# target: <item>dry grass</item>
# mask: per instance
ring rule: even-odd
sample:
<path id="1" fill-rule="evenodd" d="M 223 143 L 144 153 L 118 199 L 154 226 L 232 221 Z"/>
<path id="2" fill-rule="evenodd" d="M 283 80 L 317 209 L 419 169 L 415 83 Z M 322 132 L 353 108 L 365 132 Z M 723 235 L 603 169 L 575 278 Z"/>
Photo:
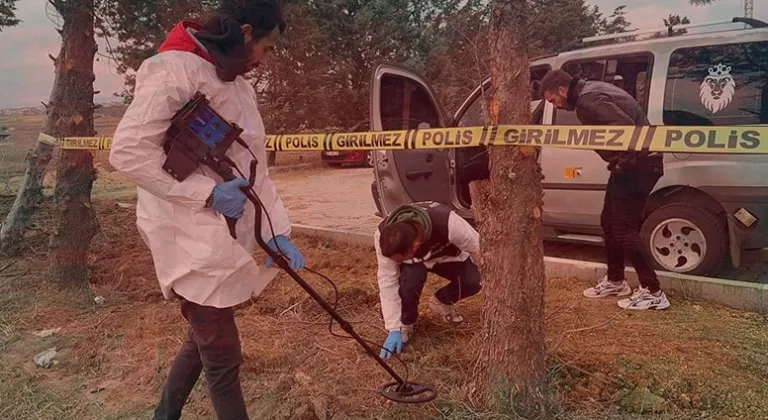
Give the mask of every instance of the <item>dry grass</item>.
<path id="1" fill-rule="evenodd" d="M 26 166 L 25 158 L 28 152 L 34 147 L 45 118 L 44 114 L 34 116 L 0 117 L 0 125 L 11 127 L 15 130 L 10 138 L 0 143 L 0 195 L 14 195 L 21 184 Z M 94 187 L 94 193 L 119 194 L 127 188 L 132 189 L 119 175 L 115 174 L 109 163 L 109 151 L 92 151 L 94 158 L 94 165 L 99 173 L 99 178 Z M 320 152 L 277 152 L 275 166 L 280 167 L 306 164 L 310 166 L 299 170 L 312 170 L 322 166 Z M 96 110 L 95 128 L 99 136 L 112 136 L 119 122 L 125 107 L 111 107 Z M 55 175 L 54 170 L 59 154 L 55 152 L 43 183 L 48 195 L 55 184 Z"/>
<path id="2" fill-rule="evenodd" d="M 134 209 L 122 209 L 109 200 L 94 201 L 104 231 L 93 241 L 93 283 L 88 291 L 62 291 L 45 281 L 44 258 L 30 252 L 0 274 L 0 418 L 29 419 L 130 419 L 149 418 L 169 366 L 186 330 L 176 304 L 161 299 L 153 274 L 152 259 L 134 227 Z M 622 398 L 640 384 L 668 401 L 660 418 L 695 418 L 704 413 L 715 419 L 758 419 L 768 417 L 768 410 L 760 402 L 766 399 L 765 378 L 768 374 L 768 336 L 765 320 L 758 316 L 674 298 L 672 309 L 658 313 L 622 313 L 611 300 L 593 302 L 579 299 L 584 283 L 567 279 L 548 280 L 547 309 L 548 342 L 552 353 L 550 379 L 562 398 L 563 418 L 638 418 L 620 407 Z M 459 327 L 446 327 L 424 308 L 414 341 L 403 356 L 412 378 L 434 384 L 440 392 L 435 402 L 422 406 L 392 405 L 378 396 L 375 390 L 389 378 L 353 340 L 335 338 L 327 332 L 329 317 L 292 280 L 281 274 L 262 295 L 237 310 L 245 361 L 241 380 L 253 419 L 290 419 L 295 408 L 322 400 L 335 419 L 477 419 L 494 417 L 475 412 L 468 406 L 465 385 L 472 366 L 474 332 L 480 322 L 482 297 L 474 298 L 460 305 L 467 321 Z M 369 250 L 299 236 L 297 240 L 311 266 L 332 278 L 340 289 L 339 312 L 354 325 L 356 331 L 377 344 L 384 340 L 375 277 L 375 259 Z M 214 418 L 202 377 L 185 410 L 185 419 Z M 33 355 L 57 345 L 59 365 L 47 370 L 34 367 Z M 332 288 L 308 272 L 305 276 L 323 295 L 332 300 Z M 61 333 L 47 338 L 34 337 L 32 332 L 62 326 Z M 29 247 L 40 251 L 46 235 L 42 231 Z M 425 299 L 443 282 L 435 278 L 428 282 Z M 93 295 L 105 296 L 105 305 L 95 305 Z M 403 373 L 402 365 L 393 360 L 393 368 Z M 0 258 L 0 268 L 11 261 Z M 3 213 L 8 203 L 0 203 Z"/>

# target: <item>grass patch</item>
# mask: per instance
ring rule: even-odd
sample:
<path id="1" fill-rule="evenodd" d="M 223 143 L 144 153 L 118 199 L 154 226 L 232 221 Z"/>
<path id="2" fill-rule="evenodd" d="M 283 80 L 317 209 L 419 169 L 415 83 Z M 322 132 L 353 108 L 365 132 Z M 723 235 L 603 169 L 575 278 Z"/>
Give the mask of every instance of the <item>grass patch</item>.
<path id="1" fill-rule="evenodd" d="M 135 228 L 135 209 L 118 207 L 113 200 L 93 200 L 104 231 L 94 239 L 91 258 L 92 284 L 74 292 L 64 292 L 45 281 L 45 255 L 28 254 L 0 275 L 0 418 L 29 419 L 116 419 L 149 418 L 160 393 L 169 366 L 187 330 L 175 302 L 163 301 L 155 280 L 152 259 Z M 549 279 L 546 306 L 549 349 L 549 380 L 559 403 L 555 419 L 681 419 L 685 418 L 750 419 L 767 418 L 765 377 L 768 372 L 768 329 L 764 317 L 671 296 L 673 306 L 664 312 L 632 313 L 619 311 L 614 300 L 591 301 L 579 298 L 585 283 L 571 279 Z M 430 404 L 418 406 L 390 404 L 375 392 L 389 378 L 353 340 L 336 338 L 328 333 L 329 316 L 292 280 L 281 273 L 261 295 L 236 310 L 244 353 L 242 384 L 252 418 L 293 419 L 319 407 L 336 419 L 496 419 L 501 417 L 472 408 L 466 390 L 473 360 L 471 344 L 481 319 L 482 295 L 462 303 L 459 308 L 466 320 L 462 326 L 448 327 L 428 311 L 426 300 L 444 282 L 433 276 L 426 285 L 421 317 L 413 340 L 402 357 L 413 380 L 431 383 L 438 389 L 438 398 Z M 379 344 L 385 337 L 379 307 L 375 257 L 370 250 L 310 237 L 296 238 L 311 267 L 333 278 L 339 289 L 339 311 L 365 339 Z M 205 382 L 201 377 L 185 411 L 185 418 L 194 420 L 214 417 Z M 33 355 L 56 345 L 58 364 L 48 369 L 37 368 Z M 333 291 L 322 279 L 308 273 L 304 277 L 332 302 Z M 46 338 L 34 337 L 34 331 L 62 327 L 61 333 Z M 403 375 L 403 366 L 393 359 L 392 366 Z M 102 295 L 106 302 L 99 306 L 92 299 Z M 44 208 L 35 218 L 50 217 Z M 0 257 L 0 268 L 11 261 Z"/>

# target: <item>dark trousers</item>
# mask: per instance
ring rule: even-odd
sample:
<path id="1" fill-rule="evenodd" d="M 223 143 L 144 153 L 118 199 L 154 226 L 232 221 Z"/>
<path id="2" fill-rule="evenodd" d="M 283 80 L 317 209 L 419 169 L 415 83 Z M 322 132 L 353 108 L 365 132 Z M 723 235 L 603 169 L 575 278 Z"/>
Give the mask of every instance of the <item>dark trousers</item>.
<path id="1" fill-rule="evenodd" d="M 428 273 L 431 272 L 451 282 L 438 290 L 435 295 L 441 303 L 449 305 L 454 304 L 460 300 L 477 294 L 481 289 L 481 277 L 477 267 L 469 258 L 463 262 L 451 262 L 435 265 L 432 269 L 428 269 L 423 263 L 413 264 L 400 264 L 399 292 L 402 303 L 402 309 L 401 322 L 406 325 L 412 325 L 418 320 L 418 305 Z"/>
<path id="2" fill-rule="evenodd" d="M 641 286 L 648 288 L 652 293 L 660 290 L 659 282 L 648 255 L 642 251 L 642 245 L 640 237 L 640 230 L 643 220 L 644 208 L 650 193 L 661 175 L 654 173 L 645 173 L 628 175 L 612 173 L 609 179 L 601 219 L 601 223 L 604 234 L 607 257 L 607 276 L 610 281 L 620 281 L 624 279 L 625 261 L 627 256 L 637 273 Z"/>
<path id="3" fill-rule="evenodd" d="M 183 407 L 202 371 L 205 371 L 210 396 L 218 419 L 223 420 L 247 420 L 248 416 L 240 385 L 239 374 L 242 357 L 238 332 L 232 307 L 223 309 L 198 305 L 182 299 L 181 312 L 190 325 L 187 336 L 171 367 L 167 382 L 160 401 L 154 413 L 154 420 L 180 419 Z"/>

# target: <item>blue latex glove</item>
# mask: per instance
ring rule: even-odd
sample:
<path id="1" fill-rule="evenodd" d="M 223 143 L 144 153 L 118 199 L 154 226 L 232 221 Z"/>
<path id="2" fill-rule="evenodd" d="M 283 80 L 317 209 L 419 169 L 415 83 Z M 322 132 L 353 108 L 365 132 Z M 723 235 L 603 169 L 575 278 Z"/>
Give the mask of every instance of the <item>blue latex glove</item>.
<path id="1" fill-rule="evenodd" d="M 241 177 L 236 179 L 216 185 L 213 190 L 213 195 L 211 207 L 226 216 L 238 219 L 243 216 L 245 204 L 247 200 L 246 196 L 240 188 L 249 186 L 249 181 Z"/>
<path id="2" fill-rule="evenodd" d="M 403 348 L 403 344 L 402 333 L 399 331 L 391 331 L 386 339 L 382 349 L 380 353 L 380 357 L 386 359 L 390 359 L 393 353 L 398 354 L 402 352 Z"/>
<path id="3" fill-rule="evenodd" d="M 273 250 L 284 255 L 289 261 L 289 265 L 293 270 L 298 271 L 305 267 L 305 259 L 303 255 L 289 239 L 282 235 L 279 235 L 269 241 L 267 245 Z M 271 267 L 274 262 L 272 258 L 268 255 L 266 263 L 267 268 Z"/>

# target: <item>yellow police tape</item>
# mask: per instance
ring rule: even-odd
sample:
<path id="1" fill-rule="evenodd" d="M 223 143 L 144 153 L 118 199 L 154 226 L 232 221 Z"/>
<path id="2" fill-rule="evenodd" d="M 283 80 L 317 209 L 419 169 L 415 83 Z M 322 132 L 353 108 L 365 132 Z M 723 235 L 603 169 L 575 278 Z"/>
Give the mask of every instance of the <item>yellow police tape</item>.
<path id="1" fill-rule="evenodd" d="M 515 146 L 554 147 L 571 149 L 623 151 L 627 150 L 659 152 L 752 154 L 768 154 L 768 126 L 683 126 L 552 126 L 530 125 L 504 125 L 500 126 L 444 128 L 373 132 L 268 135 L 266 142 L 266 151 L 292 151 L 395 150 L 412 150 L 458 148 L 481 146 Z M 73 137 L 58 139 L 58 146 L 63 149 L 87 149 L 110 150 L 112 137 Z"/>
<path id="2" fill-rule="evenodd" d="M 68 137 L 64 138 L 57 139 L 57 147 L 67 150 L 110 150 L 112 141 L 112 137 Z"/>

